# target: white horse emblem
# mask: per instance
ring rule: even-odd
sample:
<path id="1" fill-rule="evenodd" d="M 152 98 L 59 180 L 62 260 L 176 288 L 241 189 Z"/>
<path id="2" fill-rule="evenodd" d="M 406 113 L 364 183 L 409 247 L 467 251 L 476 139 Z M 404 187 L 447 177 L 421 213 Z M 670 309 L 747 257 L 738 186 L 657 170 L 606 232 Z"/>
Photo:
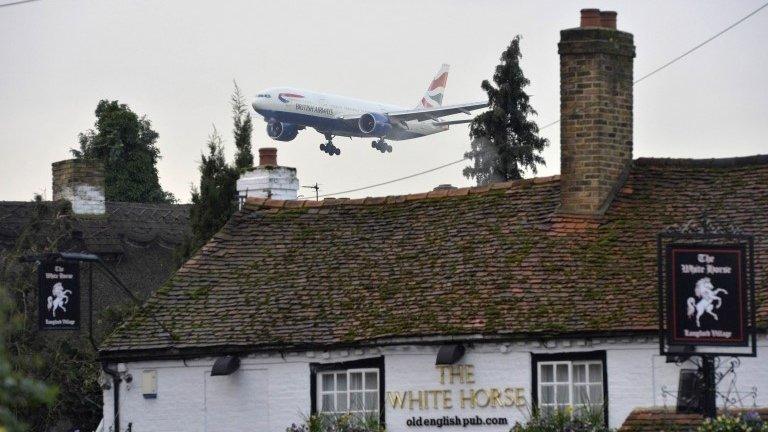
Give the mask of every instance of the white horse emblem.
<path id="1" fill-rule="evenodd" d="M 720 308 L 722 304 L 722 299 L 717 295 L 720 293 L 728 294 L 727 290 L 720 288 L 715 288 L 709 277 L 703 277 L 696 282 L 694 291 L 695 297 L 699 299 L 698 302 L 692 297 L 687 298 L 687 314 L 689 318 L 693 318 L 694 313 L 697 327 L 701 327 L 700 322 L 700 318 L 705 312 L 712 316 L 717 321 L 719 316 L 713 311 Z"/>
<path id="2" fill-rule="evenodd" d="M 52 296 L 47 297 L 47 306 L 48 310 L 52 312 L 52 315 L 55 319 L 56 315 L 56 310 L 60 308 L 63 312 L 67 312 L 65 306 L 68 302 L 69 298 L 67 297 L 73 292 L 70 290 L 65 290 L 62 284 L 59 282 L 52 287 Z"/>

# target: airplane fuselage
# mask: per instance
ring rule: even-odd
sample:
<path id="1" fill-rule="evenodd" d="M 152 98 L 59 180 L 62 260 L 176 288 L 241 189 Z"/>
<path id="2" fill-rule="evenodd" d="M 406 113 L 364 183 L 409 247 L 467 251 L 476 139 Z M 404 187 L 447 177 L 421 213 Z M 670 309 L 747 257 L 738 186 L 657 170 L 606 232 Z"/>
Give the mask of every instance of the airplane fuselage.
<path id="1" fill-rule="evenodd" d="M 310 127 L 325 135 L 333 136 L 385 138 L 392 140 L 406 140 L 445 131 L 449 127 L 436 125 L 429 121 L 400 121 L 392 123 L 392 127 L 384 135 L 368 134 L 362 132 L 356 119 L 365 114 L 372 113 L 384 114 L 389 111 L 403 110 L 402 107 L 340 96 L 287 87 L 267 89 L 259 93 L 253 104 L 254 110 L 268 122 L 279 122 L 296 126 L 300 128 Z"/>

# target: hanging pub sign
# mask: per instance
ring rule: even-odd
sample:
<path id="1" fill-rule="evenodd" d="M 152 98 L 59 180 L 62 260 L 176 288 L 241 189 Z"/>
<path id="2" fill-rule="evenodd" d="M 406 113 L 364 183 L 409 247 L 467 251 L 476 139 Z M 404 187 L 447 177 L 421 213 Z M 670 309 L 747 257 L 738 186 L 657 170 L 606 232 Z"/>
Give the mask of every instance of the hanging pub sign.
<path id="1" fill-rule="evenodd" d="M 39 329 L 44 330 L 77 330 L 80 326 L 80 296 L 79 273 L 79 263 L 75 261 L 42 261 L 38 266 L 39 285 L 38 290 L 38 311 Z"/>
<path id="2" fill-rule="evenodd" d="M 746 272 L 746 264 L 747 258 L 744 245 L 687 245 L 673 244 L 667 246 L 667 324 L 667 341 L 670 345 L 683 346 L 697 346 L 701 345 L 730 347 L 747 346 L 749 317 L 747 303 L 749 293 Z"/>

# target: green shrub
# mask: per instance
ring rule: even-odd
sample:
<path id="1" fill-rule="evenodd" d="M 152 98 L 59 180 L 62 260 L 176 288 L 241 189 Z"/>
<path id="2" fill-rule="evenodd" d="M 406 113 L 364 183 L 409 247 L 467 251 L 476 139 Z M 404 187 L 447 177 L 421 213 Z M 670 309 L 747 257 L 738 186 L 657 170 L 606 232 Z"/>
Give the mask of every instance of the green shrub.
<path id="1" fill-rule="evenodd" d="M 707 419 L 697 430 L 697 432 L 768 432 L 768 423 L 764 422 L 757 413 L 752 412 L 743 414 L 739 416 L 727 415 L 720 416 L 715 419 Z"/>
<path id="2" fill-rule="evenodd" d="M 602 407 L 595 409 L 575 414 L 570 410 L 559 410 L 552 414 L 548 415 L 544 415 L 536 414 L 524 423 L 517 422 L 509 432 L 611 432 L 604 423 Z"/>
<path id="3" fill-rule="evenodd" d="M 380 422 L 378 416 L 370 415 L 365 416 L 350 414 L 337 415 L 323 414 L 316 414 L 305 418 L 303 423 L 299 424 L 292 424 L 290 427 L 286 428 L 286 432 L 386 432 L 385 428 Z"/>

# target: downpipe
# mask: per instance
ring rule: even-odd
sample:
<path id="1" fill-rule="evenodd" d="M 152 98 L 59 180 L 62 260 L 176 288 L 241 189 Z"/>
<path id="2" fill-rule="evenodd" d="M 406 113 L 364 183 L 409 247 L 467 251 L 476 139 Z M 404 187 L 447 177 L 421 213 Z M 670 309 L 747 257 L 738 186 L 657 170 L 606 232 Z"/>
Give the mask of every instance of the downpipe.
<path id="1" fill-rule="evenodd" d="M 113 381 L 113 394 L 114 398 L 113 405 L 113 431 L 118 432 L 120 431 L 120 419 L 119 414 L 120 410 L 119 405 L 119 392 L 121 379 L 119 373 L 116 369 L 110 369 L 107 362 L 102 362 L 102 368 L 104 372 L 112 377 Z"/>

